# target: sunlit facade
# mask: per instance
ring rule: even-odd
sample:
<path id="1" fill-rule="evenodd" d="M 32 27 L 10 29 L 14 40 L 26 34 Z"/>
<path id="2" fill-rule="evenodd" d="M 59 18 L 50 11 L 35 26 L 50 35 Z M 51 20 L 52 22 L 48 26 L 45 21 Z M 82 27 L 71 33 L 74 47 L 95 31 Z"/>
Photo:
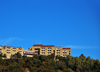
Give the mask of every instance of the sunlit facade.
<path id="1" fill-rule="evenodd" d="M 0 49 L 0 53 L 4 54 L 2 55 L 6 54 L 6 57 L 8 58 L 12 57 L 10 56 L 13 55 L 18 52 L 23 56 L 23 47 L 17 47 L 5 46 L 1 46 Z"/>
<path id="2" fill-rule="evenodd" d="M 66 56 L 71 54 L 71 49 L 70 51 L 71 48 L 55 47 L 54 45 L 46 45 L 40 44 L 36 45 L 37 44 L 34 45 L 27 50 L 23 49 L 23 47 L 19 47 L 5 46 L 0 46 L 0 53 L 4 54 L 2 55 L 6 54 L 6 58 L 11 58 L 11 55 L 13 55 L 18 52 L 23 56 L 24 55 L 26 55 L 28 57 L 33 57 L 33 55 L 46 55 L 47 56 L 52 54 L 53 53 L 56 55 L 54 56 L 59 56 L 66 57 Z"/>
<path id="3" fill-rule="evenodd" d="M 70 49 L 72 48 L 66 48 L 60 47 L 56 47 L 53 45 L 46 45 L 40 44 L 42 45 L 38 44 L 39 45 L 34 45 L 28 49 L 31 50 L 34 52 L 36 52 L 40 55 L 47 55 L 45 56 L 50 55 L 53 53 L 56 55 L 54 56 L 61 56 L 66 57 L 66 56 L 71 54 L 71 50 Z"/>

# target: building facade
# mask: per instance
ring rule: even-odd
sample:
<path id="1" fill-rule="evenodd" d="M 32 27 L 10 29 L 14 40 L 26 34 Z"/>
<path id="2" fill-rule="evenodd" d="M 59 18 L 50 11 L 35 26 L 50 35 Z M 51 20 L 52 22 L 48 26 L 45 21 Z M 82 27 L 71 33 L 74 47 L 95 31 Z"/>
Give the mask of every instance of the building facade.
<path id="1" fill-rule="evenodd" d="M 0 55 L 3 51 L 3 46 L 0 45 Z"/>
<path id="2" fill-rule="evenodd" d="M 8 58 L 12 57 L 10 56 L 13 55 L 18 52 L 23 56 L 23 47 L 17 47 L 5 46 L 1 46 L 0 49 L 0 53 L 4 54 L 2 55 L 6 54 L 6 57 Z"/>
<path id="3" fill-rule="evenodd" d="M 70 49 L 72 48 L 66 48 L 60 47 L 56 47 L 53 45 L 46 45 L 40 44 L 42 45 L 38 44 L 40 45 L 34 45 L 28 49 L 31 50 L 34 52 L 38 53 L 40 55 L 47 55 L 45 56 L 50 55 L 53 53 L 56 55 L 54 56 L 61 56 L 66 57 L 66 55 L 70 55 L 71 54 L 71 50 Z"/>
<path id="4" fill-rule="evenodd" d="M 46 55 L 47 56 L 52 54 L 53 52 L 55 55 L 56 56 L 61 56 L 66 57 L 66 56 L 71 54 L 71 49 L 70 51 L 71 48 L 55 47 L 54 45 L 48 45 L 38 44 L 36 45 L 37 44 L 34 45 L 27 50 L 23 49 L 23 47 L 17 47 L 5 46 L 1 46 L 0 44 L 0 53 L 4 54 L 2 55 L 6 54 L 6 58 L 9 58 L 16 53 L 19 52 L 22 56 L 25 55 L 28 57 L 33 57 L 33 55 Z"/>

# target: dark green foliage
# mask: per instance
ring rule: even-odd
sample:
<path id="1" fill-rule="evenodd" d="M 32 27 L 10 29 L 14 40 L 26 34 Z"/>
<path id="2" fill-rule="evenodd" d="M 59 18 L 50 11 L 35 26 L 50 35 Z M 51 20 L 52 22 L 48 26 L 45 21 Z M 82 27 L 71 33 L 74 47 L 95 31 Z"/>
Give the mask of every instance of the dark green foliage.
<path id="1" fill-rule="evenodd" d="M 6 57 L 6 54 L 4 54 L 3 57 Z"/>
<path id="2" fill-rule="evenodd" d="M 0 57 L 4 56 L 2 55 L 4 54 L 0 53 Z"/>
<path id="3" fill-rule="evenodd" d="M 24 57 L 21 58 L 20 54 L 18 53 L 14 55 L 18 57 L 15 59 L 4 59 L 3 61 L 1 57 L 0 60 L 0 72 L 24 72 L 28 70 L 31 72 L 100 72 L 100 62 L 97 58 L 97 60 L 92 59 L 89 57 L 86 58 L 82 53 L 79 57 L 78 59 L 78 57 L 74 57 L 70 56 L 64 57 L 56 56 L 54 59 L 54 54 L 48 56 L 38 55 L 34 55 L 34 56 L 30 58 Z M 60 60 L 57 60 L 58 59 Z"/>
<path id="4" fill-rule="evenodd" d="M 20 53 L 18 52 L 14 55 L 17 55 L 17 58 L 21 58 L 22 57 Z"/>
<path id="5" fill-rule="evenodd" d="M 53 53 L 50 55 L 48 55 L 48 58 L 54 60 L 55 54 Z"/>
<path id="6" fill-rule="evenodd" d="M 22 55 L 18 52 L 10 57 L 12 58 L 10 59 L 17 59 L 22 58 Z"/>

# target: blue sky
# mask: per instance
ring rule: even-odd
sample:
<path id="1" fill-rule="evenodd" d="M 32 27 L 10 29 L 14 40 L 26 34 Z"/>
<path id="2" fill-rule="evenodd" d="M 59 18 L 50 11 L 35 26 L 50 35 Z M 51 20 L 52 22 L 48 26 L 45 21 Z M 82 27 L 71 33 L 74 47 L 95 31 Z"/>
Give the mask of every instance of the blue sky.
<path id="1" fill-rule="evenodd" d="M 100 60 L 100 52 L 99 54 L 100 48 L 100 0 L 58 0 L 15 0 L 0 0 L 0 45 L 7 46 L 15 46 L 19 47 L 21 46 L 25 49 L 27 49 L 33 45 L 36 44 L 53 45 L 58 46 L 71 47 L 71 55 L 74 56 L 79 56 L 83 53 L 86 57 L 89 56 L 92 58 Z"/>

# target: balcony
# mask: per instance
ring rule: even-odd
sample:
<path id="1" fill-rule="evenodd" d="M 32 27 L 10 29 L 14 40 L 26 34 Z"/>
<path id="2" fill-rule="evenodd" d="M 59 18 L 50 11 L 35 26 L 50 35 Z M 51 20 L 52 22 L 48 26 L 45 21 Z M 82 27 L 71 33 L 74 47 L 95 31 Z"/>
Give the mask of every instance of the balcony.
<path id="1" fill-rule="evenodd" d="M 50 48 L 47 49 L 50 50 L 51 50 L 51 46 Z"/>
<path id="2" fill-rule="evenodd" d="M 60 55 L 60 52 L 58 52 L 55 54 Z"/>
<path id="3" fill-rule="evenodd" d="M 11 50 L 6 50 L 9 51 Z"/>
<path id="4" fill-rule="evenodd" d="M 45 48 L 42 48 L 43 51 Z"/>
<path id="5" fill-rule="evenodd" d="M 66 57 L 66 55 L 63 55 L 63 57 Z"/>
<path id="6" fill-rule="evenodd" d="M 52 54 L 50 53 L 52 52 L 48 52 L 48 55 Z"/>
<path id="7" fill-rule="evenodd" d="M 60 50 L 60 48 L 56 48 L 56 50 Z"/>
<path id="8" fill-rule="evenodd" d="M 51 50 L 48 50 L 48 52 L 51 52 Z"/>
<path id="9" fill-rule="evenodd" d="M 41 52 L 45 52 L 45 50 L 41 50 Z"/>
<path id="10" fill-rule="evenodd" d="M 15 49 L 17 48 L 12 48 Z"/>
<path id="11" fill-rule="evenodd" d="M 63 50 L 63 52 L 67 52 L 67 50 Z"/>
<path id="12" fill-rule="evenodd" d="M 11 49 L 9 48 L 7 47 L 7 49 Z"/>
<path id="13" fill-rule="evenodd" d="M 45 52 L 41 52 L 41 54 L 45 54 Z"/>
<path id="14" fill-rule="evenodd" d="M 66 55 L 68 53 L 63 53 L 63 55 Z"/>
<path id="15" fill-rule="evenodd" d="M 7 54 L 10 54 L 10 52 L 7 52 Z"/>
<path id="16" fill-rule="evenodd" d="M 13 52 L 16 52 L 16 50 L 13 50 Z"/>
<path id="17" fill-rule="evenodd" d="M 18 49 L 21 50 L 23 49 Z"/>

